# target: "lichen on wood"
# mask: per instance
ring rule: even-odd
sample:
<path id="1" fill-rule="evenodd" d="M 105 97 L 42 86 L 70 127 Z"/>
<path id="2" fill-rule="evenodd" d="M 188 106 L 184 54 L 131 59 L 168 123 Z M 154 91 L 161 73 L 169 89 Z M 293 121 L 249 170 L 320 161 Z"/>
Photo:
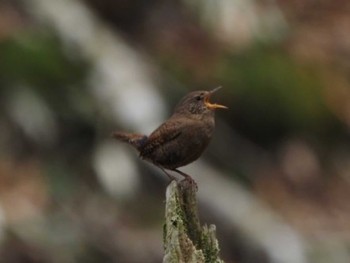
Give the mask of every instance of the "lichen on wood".
<path id="1" fill-rule="evenodd" d="M 163 263 L 223 263 L 219 256 L 219 245 L 216 236 L 216 228 L 213 224 L 208 227 L 205 224 L 202 228 L 199 221 L 196 195 L 198 187 L 188 180 L 184 180 L 179 183 L 173 180 L 167 188 L 166 195 L 166 206 L 164 232 L 164 246 L 165 254 L 163 259 Z"/>

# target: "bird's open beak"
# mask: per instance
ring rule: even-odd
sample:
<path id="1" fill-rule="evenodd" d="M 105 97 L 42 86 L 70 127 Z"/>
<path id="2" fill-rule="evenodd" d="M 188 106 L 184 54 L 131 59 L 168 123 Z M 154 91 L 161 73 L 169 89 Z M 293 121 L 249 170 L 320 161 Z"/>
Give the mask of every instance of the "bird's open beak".
<path id="1" fill-rule="evenodd" d="M 218 87 L 210 91 L 209 91 L 204 100 L 204 102 L 207 108 L 212 109 L 222 108 L 223 109 L 228 109 L 228 107 L 226 107 L 226 106 L 214 103 L 210 103 L 209 100 L 212 94 L 219 90 L 220 88 L 221 90 L 221 86 L 219 87 Z"/>

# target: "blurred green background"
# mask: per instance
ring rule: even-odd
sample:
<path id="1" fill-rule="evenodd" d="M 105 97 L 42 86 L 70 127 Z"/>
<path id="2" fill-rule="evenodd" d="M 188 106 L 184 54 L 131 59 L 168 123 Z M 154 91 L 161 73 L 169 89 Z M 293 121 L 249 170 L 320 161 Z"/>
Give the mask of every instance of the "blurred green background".
<path id="1" fill-rule="evenodd" d="M 349 146 L 350 112 L 350 2 L 343 0 L 330 1 L 194 0 L 145 1 L 141 0 L 0 0 L 0 262 L 93 262 L 150 263 L 163 261 L 162 232 L 165 192 L 168 180 L 161 172 L 138 159 L 135 151 L 110 139 L 110 133 L 115 130 L 149 133 L 166 119 L 179 99 L 190 91 L 224 86 L 212 100 L 230 107 L 228 111 L 217 111 L 215 137 L 201 160 L 184 168 L 198 182 L 201 221 L 216 224 L 223 259 L 229 263 L 257 263 L 350 262 L 350 150 Z"/>

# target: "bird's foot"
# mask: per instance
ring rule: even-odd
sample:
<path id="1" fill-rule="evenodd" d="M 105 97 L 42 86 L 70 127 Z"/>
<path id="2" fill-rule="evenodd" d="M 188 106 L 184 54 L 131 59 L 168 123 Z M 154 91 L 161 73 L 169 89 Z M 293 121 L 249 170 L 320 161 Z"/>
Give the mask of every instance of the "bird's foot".
<path id="1" fill-rule="evenodd" d="M 180 181 L 182 182 L 187 182 L 198 191 L 198 186 L 195 180 L 189 175 L 179 170 L 176 169 L 172 170 L 180 174 L 184 177 L 186 177 L 182 180 Z"/>
<path id="2" fill-rule="evenodd" d="M 198 190 L 198 186 L 195 180 L 191 177 L 184 177 L 186 178 L 182 179 L 180 183 L 182 183 L 182 184 L 187 182 L 191 187 L 195 188 L 196 193 Z"/>

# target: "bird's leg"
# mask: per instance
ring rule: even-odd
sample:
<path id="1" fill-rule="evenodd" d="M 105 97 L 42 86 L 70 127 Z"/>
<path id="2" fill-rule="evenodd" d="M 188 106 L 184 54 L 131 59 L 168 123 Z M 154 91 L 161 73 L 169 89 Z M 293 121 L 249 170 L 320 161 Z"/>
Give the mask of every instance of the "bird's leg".
<path id="1" fill-rule="evenodd" d="M 172 171 L 174 171 L 185 177 L 185 178 L 183 179 L 188 181 L 192 184 L 198 189 L 197 183 L 195 181 L 191 176 L 177 169 L 172 169 Z"/>
<path id="2" fill-rule="evenodd" d="M 159 166 L 158 166 L 169 178 L 171 181 L 173 180 L 177 181 L 177 178 L 170 174 L 163 168 Z"/>
<path id="3" fill-rule="evenodd" d="M 177 169 L 172 169 L 172 171 L 174 171 L 185 177 L 185 179 L 192 180 L 193 180 L 191 176 Z"/>

